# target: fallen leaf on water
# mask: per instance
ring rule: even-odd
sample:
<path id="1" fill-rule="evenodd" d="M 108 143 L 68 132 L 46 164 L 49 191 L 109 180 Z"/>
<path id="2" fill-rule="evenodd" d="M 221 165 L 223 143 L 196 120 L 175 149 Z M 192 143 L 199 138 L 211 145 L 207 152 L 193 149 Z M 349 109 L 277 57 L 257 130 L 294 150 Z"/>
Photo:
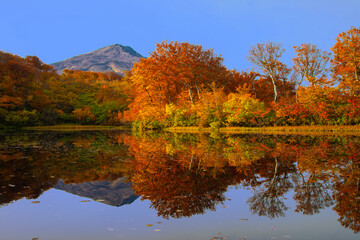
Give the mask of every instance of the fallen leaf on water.
<path id="1" fill-rule="evenodd" d="M 227 208 L 229 206 L 223 206 L 220 208 Z"/>
<path id="2" fill-rule="evenodd" d="M 163 222 L 157 222 L 157 224 L 161 224 Z"/>
<path id="3" fill-rule="evenodd" d="M 32 240 L 38 240 L 40 238 L 32 238 Z"/>
<path id="4" fill-rule="evenodd" d="M 90 200 L 82 200 L 79 202 L 90 202 Z"/>
<path id="5" fill-rule="evenodd" d="M 104 202 L 106 200 L 100 199 L 94 201 L 98 202 Z"/>
<path id="6" fill-rule="evenodd" d="M 30 203 L 40 203 L 40 201 L 33 201 Z"/>
<path id="7" fill-rule="evenodd" d="M 241 220 L 246 220 L 247 221 L 249 219 L 238 219 Z"/>
<path id="8" fill-rule="evenodd" d="M 233 199 L 228 199 L 230 201 Z"/>
<path id="9" fill-rule="evenodd" d="M 162 231 L 159 229 L 154 229 L 154 231 Z"/>
<path id="10" fill-rule="evenodd" d="M 151 224 L 146 224 L 147 228 L 148 227 L 154 226 Z"/>

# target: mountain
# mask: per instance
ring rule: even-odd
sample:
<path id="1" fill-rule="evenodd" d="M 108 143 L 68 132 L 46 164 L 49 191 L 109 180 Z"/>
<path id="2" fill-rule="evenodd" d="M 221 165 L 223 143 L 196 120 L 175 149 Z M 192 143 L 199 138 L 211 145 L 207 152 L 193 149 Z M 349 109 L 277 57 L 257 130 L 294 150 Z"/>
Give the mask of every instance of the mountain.
<path id="1" fill-rule="evenodd" d="M 114 44 L 88 53 L 79 55 L 62 61 L 51 64 L 59 73 L 63 70 L 66 69 L 99 72 L 113 71 L 114 72 L 121 73 L 125 70 L 127 71 L 131 69 L 134 63 L 138 62 L 140 58 L 144 57 L 128 46 L 124 46 L 119 44 Z"/>
<path id="2" fill-rule="evenodd" d="M 56 184 L 55 189 L 62 190 L 72 194 L 92 199 L 96 201 L 100 201 L 106 204 L 119 207 L 125 204 L 130 204 L 138 198 L 138 196 L 134 194 L 133 190 L 131 188 L 131 183 L 125 183 L 126 178 L 124 176 L 113 181 L 96 181 L 92 182 L 76 183 L 66 184 L 61 180 Z"/>

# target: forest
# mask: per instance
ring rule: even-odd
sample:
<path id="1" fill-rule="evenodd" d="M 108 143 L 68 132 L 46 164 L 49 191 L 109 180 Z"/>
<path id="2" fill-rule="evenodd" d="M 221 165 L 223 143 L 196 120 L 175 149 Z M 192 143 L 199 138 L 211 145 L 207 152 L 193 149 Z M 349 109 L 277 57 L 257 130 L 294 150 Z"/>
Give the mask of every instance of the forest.
<path id="1" fill-rule="evenodd" d="M 319 49 L 316 45 L 305 43 L 294 47 L 294 56 L 290 67 L 282 61 L 285 50 L 280 43 L 269 42 L 253 45 L 249 50 L 247 58 L 253 65 L 253 69 L 249 71 L 228 70 L 223 64 L 223 58 L 216 55 L 212 49 L 205 49 L 201 46 L 179 41 L 157 43 L 156 49 L 147 58 L 142 58 L 131 70 L 123 75 L 111 72 L 100 73 L 75 70 L 65 70 L 59 75 L 53 67 L 44 63 L 36 56 L 21 57 L 8 53 L 0 52 L 0 128 L 49 125 L 65 123 L 95 125 L 131 125 L 136 129 L 158 129 L 170 127 L 186 127 L 193 126 L 214 128 L 238 126 L 254 127 L 271 126 L 351 125 L 358 125 L 360 121 L 360 28 L 351 27 L 348 31 L 339 34 L 334 45 L 329 52 Z"/>
<path id="2" fill-rule="evenodd" d="M 63 123 L 90 124 L 115 125 L 123 125 L 122 112 L 127 109 L 129 97 L 126 93 L 129 85 L 122 76 L 112 72 L 101 73 L 93 72 L 86 72 L 75 70 L 64 70 L 60 76 L 53 67 L 42 62 L 38 57 L 34 56 L 23 58 L 7 53 L 0 52 L 0 125 L 5 126 L 20 127 L 42 125 L 51 125 Z"/>

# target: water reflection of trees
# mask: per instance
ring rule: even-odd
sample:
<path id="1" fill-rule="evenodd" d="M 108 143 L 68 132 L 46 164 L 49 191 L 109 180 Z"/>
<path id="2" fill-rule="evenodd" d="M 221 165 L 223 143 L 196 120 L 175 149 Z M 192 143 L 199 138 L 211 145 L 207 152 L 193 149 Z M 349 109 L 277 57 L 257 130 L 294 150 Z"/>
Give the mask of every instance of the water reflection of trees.
<path id="1" fill-rule="evenodd" d="M 151 206 L 157 210 L 158 214 L 166 218 L 172 217 L 177 218 L 190 216 L 203 213 L 207 210 L 214 210 L 216 205 L 225 201 L 224 193 L 236 177 L 236 173 L 235 169 L 225 169 L 221 166 L 207 168 L 207 163 L 203 161 L 204 157 L 196 153 L 196 148 L 189 149 L 185 146 L 178 145 L 176 146 L 170 144 L 161 138 L 153 139 L 137 139 L 130 137 L 126 141 L 130 146 L 131 153 L 134 155 L 134 159 L 131 163 L 133 170 L 130 177 L 135 193 L 142 195 L 142 199 L 147 199 L 151 201 Z M 172 147 L 179 147 L 178 149 Z"/>
<path id="2" fill-rule="evenodd" d="M 66 183 L 76 183 L 101 180 L 112 180 L 124 175 L 132 182 L 135 193 L 150 201 L 153 208 L 157 210 L 159 215 L 168 218 L 188 217 L 197 214 L 201 214 L 208 210 L 214 210 L 225 201 L 225 193 L 229 185 L 253 189 L 253 195 L 246 200 L 252 213 L 271 218 L 284 216 L 288 209 L 287 198 L 292 197 L 296 203 L 295 211 L 309 215 L 318 213 L 323 209 L 330 206 L 339 214 L 339 223 L 355 232 L 360 232 L 360 142 L 358 137 L 336 137 L 243 135 L 239 136 L 170 134 L 132 136 L 116 131 L 103 132 L 73 133 L 56 133 L 2 134 L 0 140 L 0 204 L 4 205 L 21 198 L 36 198 L 45 191 L 52 188 L 60 178 Z"/>
<path id="3" fill-rule="evenodd" d="M 130 137 L 125 140 L 134 158 L 130 165 L 129 177 L 133 183 L 135 193 L 151 201 L 152 207 L 157 210 L 158 214 L 166 218 L 171 217 L 177 218 L 203 213 L 207 210 L 212 210 L 226 199 L 224 194 L 228 186 L 232 185 L 250 187 L 255 191 L 247 201 L 252 213 L 271 218 L 283 216 L 288 209 L 286 204 L 287 194 L 293 193 L 293 198 L 296 202 L 296 211 L 308 215 L 319 213 L 321 209 L 334 205 L 334 209 L 340 216 L 339 221 L 344 226 L 350 228 L 356 232 L 360 231 L 359 182 L 360 172 L 359 167 L 360 155 L 359 157 L 360 146 L 359 139 L 354 137 L 277 136 L 251 135 L 219 137 L 215 139 L 205 135 L 195 135 L 177 134 L 173 135 Z"/>
<path id="4" fill-rule="evenodd" d="M 0 142 L 0 205 L 4 205 L 22 198 L 35 199 L 48 189 L 53 188 L 60 178 L 67 183 L 76 183 L 88 181 L 107 180 L 113 180 L 122 175 L 123 167 L 123 162 L 129 158 L 126 147 L 121 143 L 124 135 L 121 133 L 114 134 L 100 133 L 38 133 L 22 133 L 2 134 Z"/>

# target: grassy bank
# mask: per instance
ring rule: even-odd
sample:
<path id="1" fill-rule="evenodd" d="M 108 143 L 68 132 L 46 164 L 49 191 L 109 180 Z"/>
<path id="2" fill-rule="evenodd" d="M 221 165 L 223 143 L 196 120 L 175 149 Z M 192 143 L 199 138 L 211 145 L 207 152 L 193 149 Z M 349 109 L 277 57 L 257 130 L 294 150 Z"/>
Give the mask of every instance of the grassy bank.
<path id="1" fill-rule="evenodd" d="M 59 131 L 82 131 L 101 130 L 117 130 L 115 129 L 122 130 L 130 130 L 131 128 L 131 126 L 110 126 L 90 125 L 54 125 L 52 126 L 42 126 L 26 127 L 23 129 L 28 130 L 40 130 Z"/>
<path id="2" fill-rule="evenodd" d="M 326 134 L 347 135 L 360 135 L 360 125 L 354 126 L 290 126 L 268 127 L 226 127 L 218 129 L 219 133 L 236 134 L 252 133 L 271 134 L 305 134 L 303 135 L 316 134 L 322 135 Z M 212 132 L 217 131 L 216 129 L 195 127 L 172 127 L 165 130 L 170 132 L 185 133 L 208 133 Z"/>

